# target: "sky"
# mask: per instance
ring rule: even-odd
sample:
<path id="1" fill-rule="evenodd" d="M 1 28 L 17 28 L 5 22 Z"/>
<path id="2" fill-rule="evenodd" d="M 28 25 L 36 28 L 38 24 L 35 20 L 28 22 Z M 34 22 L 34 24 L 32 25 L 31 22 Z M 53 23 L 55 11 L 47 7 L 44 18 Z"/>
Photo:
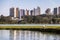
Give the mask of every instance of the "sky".
<path id="1" fill-rule="evenodd" d="M 51 8 L 52 11 L 54 9 L 52 8 L 59 7 L 60 5 L 60 0 L 0 0 L 0 15 L 9 16 L 9 12 L 10 8 L 14 7 L 18 7 L 20 9 L 25 9 L 32 10 L 33 8 L 37 8 L 38 5 L 41 9 L 41 14 L 45 13 L 45 11 L 47 8 Z"/>

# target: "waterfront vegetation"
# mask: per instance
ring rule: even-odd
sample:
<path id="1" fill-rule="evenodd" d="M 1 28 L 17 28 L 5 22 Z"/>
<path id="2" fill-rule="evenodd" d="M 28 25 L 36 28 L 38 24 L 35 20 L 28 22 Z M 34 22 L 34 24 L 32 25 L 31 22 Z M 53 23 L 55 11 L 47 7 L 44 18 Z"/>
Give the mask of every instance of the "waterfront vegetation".
<path id="1" fill-rule="evenodd" d="M 0 18 L 0 24 L 60 24 L 60 15 L 48 15 L 42 14 L 44 15 L 32 16 L 22 16 L 22 19 L 24 20 L 11 20 L 13 19 L 9 16 L 5 16 L 1 15 Z"/>

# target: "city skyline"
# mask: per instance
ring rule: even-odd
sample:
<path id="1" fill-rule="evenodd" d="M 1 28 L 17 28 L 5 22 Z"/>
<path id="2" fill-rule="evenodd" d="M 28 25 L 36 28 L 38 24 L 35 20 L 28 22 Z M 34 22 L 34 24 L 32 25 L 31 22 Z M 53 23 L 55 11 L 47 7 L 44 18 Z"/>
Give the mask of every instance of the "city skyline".
<path id="1" fill-rule="evenodd" d="M 54 8 L 60 6 L 60 1 L 58 0 L 0 0 L 0 15 L 3 14 L 4 16 L 8 16 L 9 14 L 9 9 L 12 7 L 17 7 L 21 9 L 26 9 L 30 10 L 37 7 L 38 5 L 41 9 L 41 13 L 45 13 L 45 11 L 47 8 L 51 8 L 52 11 L 53 9 Z"/>
<path id="2" fill-rule="evenodd" d="M 16 8 L 10 8 L 10 16 L 9 14 L 10 17 L 21 18 L 23 15 L 23 17 L 26 16 L 37 16 L 41 14 L 40 11 L 40 7 L 36 7 L 38 8 L 35 8 L 32 10 L 25 9 L 27 10 Z M 31 11 L 32 11 L 32 12 L 31 13 Z"/>

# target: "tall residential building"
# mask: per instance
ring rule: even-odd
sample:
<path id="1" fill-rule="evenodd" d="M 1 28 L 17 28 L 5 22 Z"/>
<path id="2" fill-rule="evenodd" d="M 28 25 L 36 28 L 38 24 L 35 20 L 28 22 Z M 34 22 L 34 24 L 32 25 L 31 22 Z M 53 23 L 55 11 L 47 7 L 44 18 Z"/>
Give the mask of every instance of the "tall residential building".
<path id="1" fill-rule="evenodd" d="M 35 11 L 36 9 L 34 7 L 33 12 L 33 16 L 35 16 Z"/>
<path id="2" fill-rule="evenodd" d="M 24 9 L 20 9 L 20 18 L 23 16 L 25 16 L 25 10 Z"/>
<path id="3" fill-rule="evenodd" d="M 57 8 L 54 8 L 54 12 L 53 10 L 55 16 L 56 14 L 57 16 Z"/>
<path id="4" fill-rule="evenodd" d="M 40 11 L 41 11 L 39 6 L 38 8 L 37 6 L 37 15 L 40 15 Z"/>
<path id="5" fill-rule="evenodd" d="M 60 7 L 58 7 L 58 15 L 60 15 Z"/>
<path id="6" fill-rule="evenodd" d="M 13 17 L 19 17 L 19 8 L 10 8 L 10 16 Z"/>
<path id="7" fill-rule="evenodd" d="M 40 15 L 38 13 L 38 9 L 35 9 L 35 16 Z"/>
<path id="8" fill-rule="evenodd" d="M 10 8 L 10 16 L 13 17 L 14 17 L 14 8 Z"/>
<path id="9" fill-rule="evenodd" d="M 40 7 L 35 8 L 37 9 L 34 8 L 33 12 L 34 16 L 40 15 L 40 10 L 41 12 Z"/>
<path id="10" fill-rule="evenodd" d="M 16 10 L 15 13 L 16 13 L 16 17 L 19 17 L 19 8 L 14 9 Z"/>
<path id="11" fill-rule="evenodd" d="M 25 16 L 25 10 L 23 8 L 23 12 L 22 16 Z"/>
<path id="12" fill-rule="evenodd" d="M 46 9 L 45 13 L 47 14 L 45 15 L 50 15 L 51 13 L 51 9 L 49 7 L 48 9 Z"/>
<path id="13" fill-rule="evenodd" d="M 30 15 L 33 16 L 33 10 L 30 10 Z"/>
<path id="14" fill-rule="evenodd" d="M 26 9 L 26 15 L 29 16 L 29 10 Z"/>

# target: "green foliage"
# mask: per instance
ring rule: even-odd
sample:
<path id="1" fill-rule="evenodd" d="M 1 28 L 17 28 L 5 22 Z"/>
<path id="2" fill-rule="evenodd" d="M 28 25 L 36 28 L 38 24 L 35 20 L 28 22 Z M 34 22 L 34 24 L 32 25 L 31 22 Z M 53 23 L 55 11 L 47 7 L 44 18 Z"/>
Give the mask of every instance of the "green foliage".
<path id="1" fill-rule="evenodd" d="M 11 17 L 9 16 L 6 17 L 2 15 L 0 17 L 0 24 L 59 24 L 60 22 L 60 15 L 56 16 L 58 15 L 54 16 L 56 15 L 46 15 L 44 16 L 45 15 L 33 16 L 25 16 L 21 19 L 24 19 L 19 21 L 17 20 L 11 20 Z"/>

